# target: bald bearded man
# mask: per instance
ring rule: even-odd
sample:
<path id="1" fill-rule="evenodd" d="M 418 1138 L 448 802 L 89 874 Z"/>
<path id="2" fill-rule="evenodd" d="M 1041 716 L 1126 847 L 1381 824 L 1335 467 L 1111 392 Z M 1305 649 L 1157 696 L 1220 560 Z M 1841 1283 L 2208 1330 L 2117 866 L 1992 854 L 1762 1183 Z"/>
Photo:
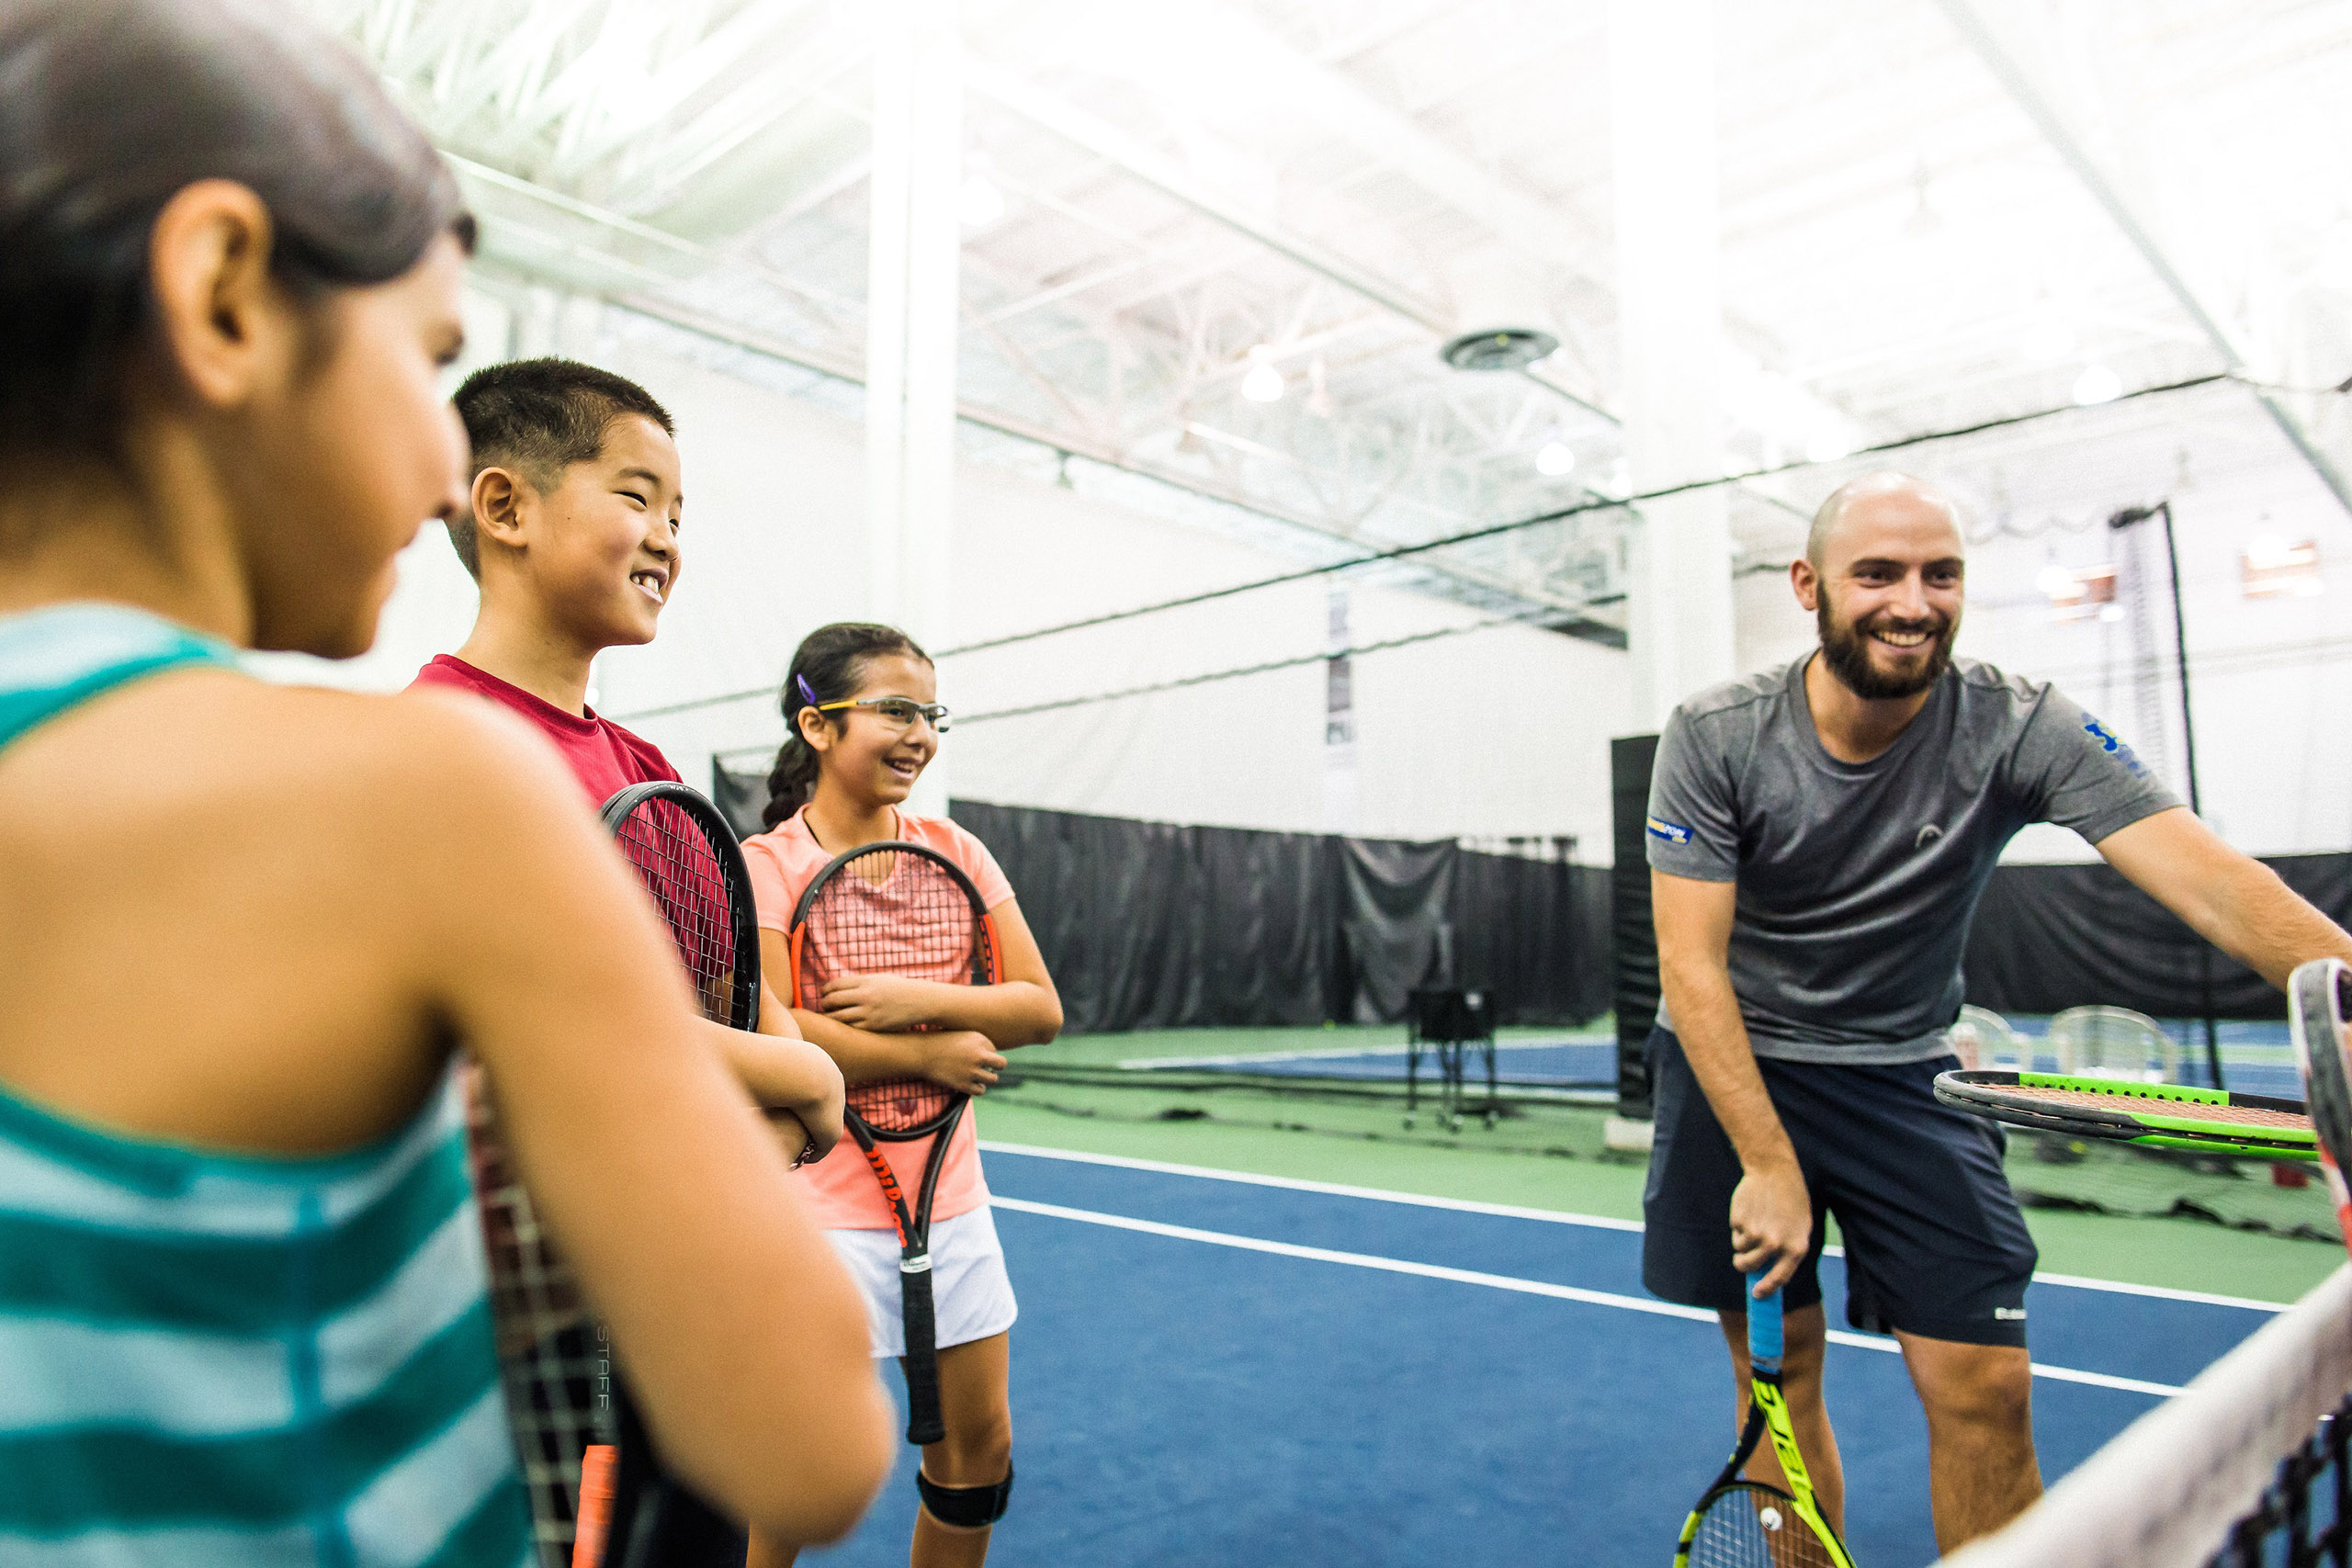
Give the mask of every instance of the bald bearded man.
<path id="1" fill-rule="evenodd" d="M 1646 838 L 1664 998 L 1651 1044 L 1657 1124 L 1645 1198 L 1644 1282 L 1664 1299 L 1718 1311 L 1746 1407 L 1745 1270 L 1768 1269 L 1762 1289 L 1786 1288 L 1788 1404 L 1823 1508 L 1842 1528 L 1842 1470 L 1820 1392 L 1826 1324 L 1816 1268 L 1828 1213 L 1843 1233 L 1849 1323 L 1896 1337 L 1928 1422 L 1935 1533 L 1943 1551 L 1998 1528 L 2040 1495 L 2031 1427 L 2025 1294 L 2038 1255 L 2004 1176 L 1996 1130 L 1934 1101 L 1932 1078 L 1956 1064 L 1948 1037 L 1963 997 L 1960 961 L 1972 915 L 2004 846 L 2028 822 L 2060 822 L 2211 942 L 2282 986 L 2294 964 L 2323 954 L 2352 958 L 2352 939 L 2182 807 L 2115 734 L 2051 686 L 1951 656 L 1964 598 L 1964 544 L 1951 501 L 1917 478 L 1882 472 L 1848 483 L 1824 503 L 1790 579 L 1799 604 L 1816 615 L 1820 646 L 1792 664 L 1709 690 L 1679 705 L 1663 730 L 1653 778 Z M 1749 1473 L 1777 1483 L 1780 1470 L 1765 1451 Z"/>

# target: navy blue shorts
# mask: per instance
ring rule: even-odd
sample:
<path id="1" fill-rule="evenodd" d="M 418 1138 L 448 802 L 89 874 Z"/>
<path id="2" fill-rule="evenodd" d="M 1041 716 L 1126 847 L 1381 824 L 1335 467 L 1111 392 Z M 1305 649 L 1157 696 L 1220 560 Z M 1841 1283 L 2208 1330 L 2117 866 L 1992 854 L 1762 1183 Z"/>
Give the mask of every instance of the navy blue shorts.
<path id="1" fill-rule="evenodd" d="M 1845 1249 L 1848 1321 L 1857 1329 L 1976 1344 L 2022 1346 L 2026 1341 L 2025 1292 L 2039 1256 L 2002 1169 L 2002 1137 L 1994 1124 L 1937 1103 L 1931 1088 L 1934 1076 L 1959 1065 L 1950 1056 L 1912 1064 L 1838 1066 L 1758 1059 L 1764 1083 L 1794 1148 L 1816 1211 L 1810 1251 L 1783 1292 L 1792 1310 L 1822 1300 L 1817 1270 L 1827 1213 L 1837 1216 Z M 1655 1107 L 1655 1139 L 1645 1197 L 1644 1284 L 1664 1300 L 1722 1311 L 1744 1311 L 1744 1282 L 1733 1265 L 1727 1210 L 1743 1170 L 1672 1033 L 1655 1029 L 1648 1040 Z"/>

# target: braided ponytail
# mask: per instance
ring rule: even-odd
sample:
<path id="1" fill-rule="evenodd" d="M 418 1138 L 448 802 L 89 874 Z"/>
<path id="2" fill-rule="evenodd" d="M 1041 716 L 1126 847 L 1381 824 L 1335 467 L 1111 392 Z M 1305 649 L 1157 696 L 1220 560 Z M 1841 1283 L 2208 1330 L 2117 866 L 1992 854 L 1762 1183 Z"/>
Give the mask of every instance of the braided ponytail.
<path id="1" fill-rule="evenodd" d="M 869 623 L 833 623 L 812 631 L 797 647 L 783 683 L 779 704 L 788 730 L 767 782 L 769 799 L 761 815 L 766 829 L 775 829 L 812 799 L 820 772 L 820 755 L 801 736 L 798 715 L 805 709 L 853 696 L 864 676 L 865 664 L 876 658 L 903 655 L 930 664 L 930 656 L 905 633 L 892 626 Z M 837 728 L 843 723 L 838 713 L 821 716 Z"/>

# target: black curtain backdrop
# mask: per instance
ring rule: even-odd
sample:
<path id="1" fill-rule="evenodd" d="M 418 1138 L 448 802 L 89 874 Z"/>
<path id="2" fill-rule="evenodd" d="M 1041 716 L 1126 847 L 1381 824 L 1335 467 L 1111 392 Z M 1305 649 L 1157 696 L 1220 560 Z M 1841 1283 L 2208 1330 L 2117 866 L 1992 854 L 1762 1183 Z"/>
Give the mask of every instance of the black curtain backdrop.
<path id="1" fill-rule="evenodd" d="M 1611 881 L 1613 951 L 1612 996 L 1618 1048 L 1618 1115 L 1635 1120 L 1648 1120 L 1652 1111 L 1652 1090 L 1645 1045 L 1659 1004 L 1660 986 L 1645 852 L 1646 803 L 1658 737 L 1645 735 L 1611 739 L 1612 861 Z"/>
<path id="2" fill-rule="evenodd" d="M 2246 967 L 2210 948 L 2174 916 L 2102 862 L 2084 864 L 2005 866 L 1996 870 L 1977 911 L 1965 955 L 1968 1000 L 2004 1013 L 2051 1013 L 2075 1005 L 2104 1003 L 2125 1006 L 2158 1018 L 2202 1017 L 2199 964 L 2210 961 L 2214 1016 L 2233 1019 L 2279 1019 L 2287 1016 L 2284 995 Z M 2352 925 L 2352 853 L 2264 857 L 2263 863 L 2340 926 Z"/>
<path id="3" fill-rule="evenodd" d="M 1058 987 L 1072 1032 L 1185 1027 L 1314 1026 L 1328 1021 L 1396 1021 L 1413 986 L 1449 983 L 1489 991 L 1499 1024 L 1581 1023 L 1611 1006 L 1608 872 L 1559 860 L 1474 852 L 1448 840 L 1425 843 L 1157 823 L 957 800 L 950 814 L 986 843 L 1007 873 Z M 765 775 L 734 773 L 714 762 L 713 795 L 742 834 L 759 830 Z"/>

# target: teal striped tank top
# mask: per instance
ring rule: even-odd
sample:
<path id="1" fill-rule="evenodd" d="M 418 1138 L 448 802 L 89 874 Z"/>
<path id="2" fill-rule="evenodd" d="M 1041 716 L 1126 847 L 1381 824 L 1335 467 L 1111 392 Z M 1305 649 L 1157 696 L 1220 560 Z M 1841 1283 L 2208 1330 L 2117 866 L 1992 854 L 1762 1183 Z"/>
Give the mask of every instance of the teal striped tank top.
<path id="1" fill-rule="evenodd" d="M 0 1089 L 0 1561 L 17 1568 L 520 1568 L 530 1562 L 529 1525 L 500 1386 L 486 1297 L 486 1264 L 464 1156 L 462 1105 L 447 1081 L 412 1122 L 376 1145 L 329 1157 L 268 1157 L 221 1153 L 115 1135 L 41 1111 Z M 0 619 L 0 745 L 89 697 L 151 672 L 232 661 L 228 649 L 140 612 L 77 604 Z"/>

